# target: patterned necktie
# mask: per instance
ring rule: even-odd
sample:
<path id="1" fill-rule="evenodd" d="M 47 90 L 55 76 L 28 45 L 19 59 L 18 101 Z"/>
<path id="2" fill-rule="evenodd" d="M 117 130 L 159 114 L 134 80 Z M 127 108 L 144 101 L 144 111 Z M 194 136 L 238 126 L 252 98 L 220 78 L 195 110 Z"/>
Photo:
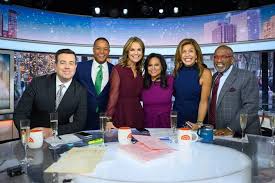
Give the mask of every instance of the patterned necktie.
<path id="1" fill-rule="evenodd" d="M 97 67 L 99 67 L 99 69 L 97 73 L 95 83 L 95 87 L 97 95 L 99 95 L 101 91 L 102 80 L 103 78 L 102 65 L 101 64 Z"/>
<path id="2" fill-rule="evenodd" d="M 219 73 L 214 82 L 214 85 L 212 91 L 212 95 L 209 108 L 209 112 L 208 117 L 209 123 L 213 125 L 215 128 L 216 122 L 216 109 L 217 97 L 217 93 L 219 85 L 220 79 L 221 78 L 223 74 L 221 73 Z"/>
<path id="3" fill-rule="evenodd" d="M 56 109 L 57 109 L 62 99 L 63 95 L 64 95 L 62 90 L 66 87 L 64 86 L 66 85 L 63 84 L 59 85 L 59 90 L 57 91 L 56 98 Z"/>

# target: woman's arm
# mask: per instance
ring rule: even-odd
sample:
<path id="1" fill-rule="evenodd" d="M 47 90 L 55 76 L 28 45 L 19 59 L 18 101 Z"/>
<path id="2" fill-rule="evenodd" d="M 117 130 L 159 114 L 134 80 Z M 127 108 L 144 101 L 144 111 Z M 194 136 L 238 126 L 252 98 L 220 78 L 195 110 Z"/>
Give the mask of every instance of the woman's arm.
<path id="1" fill-rule="evenodd" d="M 211 71 L 208 69 L 204 69 L 203 73 L 202 74 L 200 79 L 200 83 L 202 87 L 201 95 L 200 100 L 198 112 L 198 115 L 197 122 L 203 122 L 207 112 L 208 108 L 208 104 L 209 96 L 211 91 L 212 77 Z"/>
<path id="2" fill-rule="evenodd" d="M 110 83 L 111 87 L 110 88 L 109 99 L 107 107 L 106 114 L 107 116 L 113 118 L 113 116 L 115 112 L 116 106 L 118 99 L 119 93 L 120 79 L 119 74 L 116 68 L 113 68 L 110 78 Z M 112 122 L 108 122 L 106 125 L 106 130 L 110 130 L 115 127 Z"/>

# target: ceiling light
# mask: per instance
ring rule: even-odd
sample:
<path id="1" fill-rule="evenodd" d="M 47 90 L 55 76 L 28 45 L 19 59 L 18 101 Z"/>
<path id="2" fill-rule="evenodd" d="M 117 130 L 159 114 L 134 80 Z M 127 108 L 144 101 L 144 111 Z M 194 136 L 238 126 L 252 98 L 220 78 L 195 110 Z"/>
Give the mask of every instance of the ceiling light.
<path id="1" fill-rule="evenodd" d="M 100 9 L 99 7 L 96 7 L 94 8 L 95 14 L 99 15 L 101 10 Z"/>
<path id="2" fill-rule="evenodd" d="M 179 12 L 179 8 L 178 7 L 174 7 L 173 10 L 174 14 L 178 14 Z"/>
<path id="3" fill-rule="evenodd" d="M 164 9 L 160 8 L 159 11 L 160 14 L 163 14 L 164 13 Z"/>
<path id="4" fill-rule="evenodd" d="M 124 8 L 123 10 L 123 14 L 126 15 L 128 14 L 128 9 Z"/>

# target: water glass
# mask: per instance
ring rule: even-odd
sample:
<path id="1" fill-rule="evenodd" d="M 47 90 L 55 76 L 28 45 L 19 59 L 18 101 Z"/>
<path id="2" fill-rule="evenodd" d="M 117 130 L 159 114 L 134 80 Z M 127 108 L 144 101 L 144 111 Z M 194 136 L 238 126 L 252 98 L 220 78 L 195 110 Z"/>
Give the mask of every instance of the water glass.
<path id="1" fill-rule="evenodd" d="M 244 131 L 246 127 L 248 119 L 248 114 L 246 113 L 240 113 L 240 125 L 242 133 L 242 141 L 244 138 Z"/>
<path id="2" fill-rule="evenodd" d="M 56 112 L 54 113 L 50 113 L 50 125 L 52 130 L 52 134 L 54 137 L 55 138 L 57 137 L 58 133 L 58 113 Z"/>
<path id="3" fill-rule="evenodd" d="M 99 114 L 100 126 L 100 132 L 102 133 L 102 137 L 103 141 L 102 145 L 105 146 L 105 141 L 104 136 L 107 122 L 111 122 L 111 118 L 105 115 L 105 113 L 101 113 Z"/>
<path id="4" fill-rule="evenodd" d="M 50 113 L 50 126 L 52 130 L 52 134 L 54 138 L 54 142 L 52 143 L 50 148 L 53 149 L 57 148 L 57 144 L 53 143 L 57 141 L 58 129 L 58 113 L 56 112 L 52 113 Z"/>
<path id="5" fill-rule="evenodd" d="M 22 119 L 24 120 L 20 120 L 20 130 L 21 140 L 24 147 L 24 151 L 25 155 L 23 160 L 21 161 L 23 165 L 24 164 L 28 164 L 27 149 L 29 140 L 30 132 L 30 120 L 28 119 Z"/>
<path id="6" fill-rule="evenodd" d="M 177 111 L 171 111 L 170 116 L 170 126 L 172 131 L 172 135 L 171 140 L 174 144 L 176 140 L 177 121 Z"/>

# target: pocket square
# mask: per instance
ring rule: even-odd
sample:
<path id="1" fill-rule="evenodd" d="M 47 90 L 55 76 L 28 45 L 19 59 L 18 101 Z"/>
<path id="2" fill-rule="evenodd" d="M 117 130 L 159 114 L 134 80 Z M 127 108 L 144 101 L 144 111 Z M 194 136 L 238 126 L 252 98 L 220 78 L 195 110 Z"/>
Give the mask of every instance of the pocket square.
<path id="1" fill-rule="evenodd" d="M 236 89 L 232 87 L 232 88 L 229 89 L 229 92 L 233 92 L 237 90 Z"/>

